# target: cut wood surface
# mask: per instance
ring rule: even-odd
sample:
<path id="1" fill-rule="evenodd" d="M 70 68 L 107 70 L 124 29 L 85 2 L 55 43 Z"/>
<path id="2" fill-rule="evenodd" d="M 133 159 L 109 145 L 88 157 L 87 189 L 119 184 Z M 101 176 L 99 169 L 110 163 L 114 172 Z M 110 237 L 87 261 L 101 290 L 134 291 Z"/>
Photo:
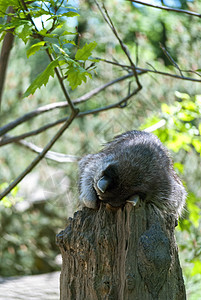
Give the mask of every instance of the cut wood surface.
<path id="1" fill-rule="evenodd" d="M 163 218 L 155 207 L 140 202 L 135 208 L 130 204 L 126 204 L 124 208 L 114 209 L 109 209 L 106 205 L 101 205 L 98 211 L 86 208 L 74 214 L 74 218 L 70 218 L 67 228 L 57 236 L 57 242 L 60 248 L 63 258 L 60 282 L 60 300 L 108 300 L 138 300 L 186 300 L 185 289 L 182 274 L 178 257 L 178 253 L 174 235 L 175 224 L 175 220 L 169 217 L 168 220 Z"/>

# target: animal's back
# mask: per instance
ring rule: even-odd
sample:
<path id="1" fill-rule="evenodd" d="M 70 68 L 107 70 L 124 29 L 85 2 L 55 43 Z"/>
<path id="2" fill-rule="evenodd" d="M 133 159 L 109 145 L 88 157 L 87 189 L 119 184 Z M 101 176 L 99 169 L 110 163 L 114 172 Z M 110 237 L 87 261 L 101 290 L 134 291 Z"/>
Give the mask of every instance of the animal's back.
<path id="1" fill-rule="evenodd" d="M 138 195 L 145 202 L 154 204 L 160 209 L 162 213 L 169 214 L 173 214 L 176 218 L 179 216 L 184 205 L 186 193 L 184 188 L 180 180 L 174 171 L 171 158 L 167 150 L 155 135 L 141 131 L 130 131 L 114 138 L 114 140 L 108 143 L 103 150 L 96 154 L 85 156 L 80 162 L 80 199 L 83 204 L 89 207 L 96 208 L 100 200 L 113 206 L 119 206 L 123 205 L 132 197 Z"/>

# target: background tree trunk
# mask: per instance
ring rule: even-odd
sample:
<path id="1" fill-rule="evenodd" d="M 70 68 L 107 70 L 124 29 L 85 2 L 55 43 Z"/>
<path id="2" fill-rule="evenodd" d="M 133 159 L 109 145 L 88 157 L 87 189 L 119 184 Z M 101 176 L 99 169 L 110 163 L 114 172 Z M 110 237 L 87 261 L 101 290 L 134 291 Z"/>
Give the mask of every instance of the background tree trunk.
<path id="1" fill-rule="evenodd" d="M 123 209 L 110 209 L 102 204 L 98 211 L 86 208 L 81 211 L 76 212 L 73 219 L 69 218 L 69 223 L 66 229 L 57 236 L 57 241 L 61 251 L 63 260 L 60 283 L 61 300 L 93 300 L 100 299 L 129 300 L 133 299 L 146 300 L 155 300 L 159 299 L 164 300 L 186 300 L 185 289 L 178 257 L 177 247 L 174 235 L 175 221 L 170 217 L 168 221 L 161 217 L 156 208 L 151 205 L 144 205 L 144 203 L 140 203 L 135 207 L 127 203 Z"/>
<path id="2" fill-rule="evenodd" d="M 9 29 L 4 38 L 3 43 L 1 50 L 0 57 L 0 106 L 1 104 L 2 97 L 4 85 L 6 74 L 7 67 L 10 53 L 13 45 L 14 37 L 13 33 L 14 29 L 14 28 L 10 29 Z M 8 9 L 8 14 L 10 14 L 15 13 L 11 5 Z M 8 24 L 11 20 L 11 16 L 8 16 L 7 18 L 7 22 Z"/>

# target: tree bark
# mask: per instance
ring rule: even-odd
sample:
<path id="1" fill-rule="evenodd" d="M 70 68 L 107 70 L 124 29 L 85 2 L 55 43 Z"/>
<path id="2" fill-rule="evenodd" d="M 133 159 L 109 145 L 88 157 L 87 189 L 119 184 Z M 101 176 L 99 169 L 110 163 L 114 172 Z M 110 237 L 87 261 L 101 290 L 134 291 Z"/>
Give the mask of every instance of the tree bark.
<path id="1" fill-rule="evenodd" d="M 57 242 L 61 250 L 63 262 L 60 279 L 60 299 L 63 300 L 130 300 L 134 299 L 143 300 L 182 300 L 186 299 L 185 289 L 179 261 L 177 247 L 174 234 L 175 222 L 171 217 L 164 219 L 154 206 L 145 204 L 141 202 L 135 208 L 130 204 L 126 204 L 124 208 L 114 209 L 109 209 L 107 206 L 101 205 L 98 211 L 86 208 L 81 211 L 76 212 L 73 219 L 69 219 L 67 228 L 57 236 Z"/>
<path id="2" fill-rule="evenodd" d="M 13 33 L 14 29 L 9 29 L 11 30 L 8 30 L 4 38 L 0 56 L 0 106 L 1 104 L 2 97 L 4 85 L 6 74 L 7 67 L 10 53 L 12 48 L 14 39 L 14 35 Z M 8 9 L 8 13 L 15 13 L 11 5 Z M 8 16 L 7 21 L 8 24 L 11 20 L 11 16 Z"/>

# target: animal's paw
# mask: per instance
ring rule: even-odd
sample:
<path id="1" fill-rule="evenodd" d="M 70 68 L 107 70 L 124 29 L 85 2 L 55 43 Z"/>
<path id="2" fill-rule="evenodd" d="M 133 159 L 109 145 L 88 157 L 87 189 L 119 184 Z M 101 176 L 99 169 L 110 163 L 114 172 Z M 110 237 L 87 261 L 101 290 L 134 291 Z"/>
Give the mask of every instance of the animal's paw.
<path id="1" fill-rule="evenodd" d="M 89 193 L 81 193 L 80 198 L 80 202 L 81 206 L 86 207 L 93 209 L 98 209 L 99 207 L 99 202 L 95 193 L 95 191 L 93 194 Z"/>
<path id="2" fill-rule="evenodd" d="M 132 196 L 128 199 L 125 201 L 128 203 L 130 203 L 134 206 L 138 205 L 137 204 L 140 200 L 140 199 L 139 195 L 136 195 Z"/>

